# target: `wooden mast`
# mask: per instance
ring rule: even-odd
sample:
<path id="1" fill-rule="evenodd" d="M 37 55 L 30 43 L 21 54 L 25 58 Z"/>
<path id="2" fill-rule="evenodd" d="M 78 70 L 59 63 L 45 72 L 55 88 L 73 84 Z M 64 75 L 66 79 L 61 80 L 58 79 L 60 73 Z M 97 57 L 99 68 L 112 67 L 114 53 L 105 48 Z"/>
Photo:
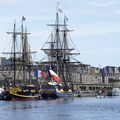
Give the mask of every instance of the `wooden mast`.
<path id="1" fill-rule="evenodd" d="M 51 54 L 51 59 L 48 60 L 52 60 L 48 63 L 56 65 L 57 68 L 55 69 L 57 74 L 59 75 L 62 80 L 65 87 L 68 88 L 69 88 L 69 83 L 72 87 L 71 73 L 70 66 L 75 66 L 75 63 L 79 63 L 77 62 L 72 62 L 70 58 L 71 55 L 78 55 L 79 53 L 75 54 L 77 53 L 70 52 L 76 49 L 73 48 L 75 47 L 72 41 L 72 45 L 74 46 L 70 47 L 68 44 L 68 32 L 73 31 L 68 29 L 66 24 L 67 20 L 68 20 L 66 16 L 64 16 L 64 23 L 62 24 L 60 24 L 59 17 L 59 12 L 63 12 L 59 8 L 57 4 L 57 8 L 55 24 L 48 24 L 49 26 L 53 26 L 54 28 L 53 39 L 52 37 L 51 42 L 47 42 L 45 43 L 49 43 L 51 44 L 50 48 L 46 48 L 44 47 L 45 45 L 43 46 L 41 50 L 43 50 L 49 57 Z M 47 62 L 42 62 L 46 64 Z"/>
<path id="2" fill-rule="evenodd" d="M 21 25 L 21 34 L 22 48 L 22 61 L 23 67 L 22 65 L 23 69 L 23 78 L 22 82 L 25 83 L 26 83 L 26 76 L 25 63 L 25 52 L 26 52 L 24 47 L 25 45 L 24 46 L 25 42 L 24 32 L 23 23 L 25 20 L 24 16 L 22 16 Z"/>
<path id="3" fill-rule="evenodd" d="M 14 69 L 13 67 L 14 70 L 13 75 L 14 73 L 13 77 L 14 76 L 13 78 L 13 82 L 12 86 L 15 86 L 16 84 L 16 40 L 17 34 L 18 34 L 20 33 L 16 32 L 16 21 L 14 19 L 14 25 L 13 32 L 7 32 L 8 34 L 12 34 L 13 40 L 13 52 L 11 53 L 7 52 L 9 53 L 6 52 L 5 54 L 13 54 L 13 58 L 10 59 L 13 59 L 13 63 Z"/>
<path id="4" fill-rule="evenodd" d="M 15 86 L 16 76 L 16 53 L 15 55 L 16 49 L 15 45 L 16 39 L 16 32 L 15 34 L 16 30 L 16 25 L 14 21 L 14 25 L 13 36 L 13 40 L 14 52 L 14 62 L 13 60 L 14 64 L 14 79 L 13 86 Z"/>

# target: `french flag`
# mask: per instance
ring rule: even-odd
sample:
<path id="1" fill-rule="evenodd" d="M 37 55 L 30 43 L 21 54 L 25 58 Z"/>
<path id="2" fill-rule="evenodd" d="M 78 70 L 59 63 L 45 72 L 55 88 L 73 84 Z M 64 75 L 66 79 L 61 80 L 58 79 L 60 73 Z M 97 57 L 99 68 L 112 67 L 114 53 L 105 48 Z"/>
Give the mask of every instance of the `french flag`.
<path id="1" fill-rule="evenodd" d="M 34 73 L 34 76 L 40 78 L 45 78 L 45 72 L 38 69 L 36 69 Z"/>
<path id="2" fill-rule="evenodd" d="M 41 70 L 37 69 L 36 69 L 34 73 L 34 76 L 39 78 L 42 77 L 41 72 Z"/>
<path id="3" fill-rule="evenodd" d="M 61 81 L 61 80 L 57 74 L 52 70 L 49 70 L 49 72 L 51 76 L 52 80 L 53 80 L 58 83 L 62 82 Z"/>

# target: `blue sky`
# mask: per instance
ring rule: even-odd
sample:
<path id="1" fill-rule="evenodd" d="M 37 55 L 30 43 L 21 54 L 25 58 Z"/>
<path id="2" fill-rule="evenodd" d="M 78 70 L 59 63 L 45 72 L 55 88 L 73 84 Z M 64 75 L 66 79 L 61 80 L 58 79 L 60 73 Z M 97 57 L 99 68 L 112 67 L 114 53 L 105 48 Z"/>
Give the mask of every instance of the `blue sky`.
<path id="1" fill-rule="evenodd" d="M 5 51 L 6 51 L 6 49 L 10 48 L 10 43 L 11 37 L 5 33 L 8 31 L 12 31 L 13 27 L 13 22 L 15 18 L 19 29 L 22 15 L 26 17 L 25 25 L 31 34 L 29 37 L 30 42 L 32 50 L 38 50 L 37 54 L 33 56 L 33 59 L 38 60 L 40 61 L 44 55 L 44 53 L 40 50 L 43 44 L 46 40 L 48 37 L 50 32 L 49 29 L 46 24 L 55 22 L 56 5 L 58 1 L 59 1 L 60 5 L 60 7 L 67 16 L 69 20 L 68 23 L 70 28 L 75 30 L 71 33 L 72 42 L 73 41 L 80 52 L 81 53 L 79 57 L 77 57 L 78 60 L 85 64 L 89 64 L 93 66 L 99 66 L 103 67 L 108 65 L 111 66 L 120 66 L 120 0 L 5 0 L 0 0 L 0 52 Z"/>

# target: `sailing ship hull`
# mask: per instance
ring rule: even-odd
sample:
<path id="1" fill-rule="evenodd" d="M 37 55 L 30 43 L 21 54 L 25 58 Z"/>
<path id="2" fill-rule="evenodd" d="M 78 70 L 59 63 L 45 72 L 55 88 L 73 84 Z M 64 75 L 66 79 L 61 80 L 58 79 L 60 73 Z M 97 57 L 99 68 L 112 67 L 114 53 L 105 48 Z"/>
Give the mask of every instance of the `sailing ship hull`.
<path id="1" fill-rule="evenodd" d="M 64 97 L 73 97 L 73 94 L 69 92 L 63 92 L 65 93 L 61 92 L 57 92 L 51 93 L 53 92 L 49 93 L 45 92 L 41 94 L 41 97 L 44 99 L 54 99 Z"/>
<path id="2" fill-rule="evenodd" d="M 13 101 L 22 101 L 20 100 L 24 101 L 33 100 L 38 100 L 39 98 L 39 89 L 35 88 L 35 86 L 22 86 L 20 87 L 11 87 L 10 90 L 10 94 L 12 98 Z"/>
<path id="3" fill-rule="evenodd" d="M 71 90 L 66 90 L 66 91 L 62 89 L 58 88 L 61 86 L 58 87 L 58 85 L 49 85 L 45 86 L 41 86 L 43 87 L 42 90 L 41 97 L 44 99 L 54 99 L 64 97 L 72 97 L 73 95 Z"/>
<path id="4" fill-rule="evenodd" d="M 44 99 L 56 99 L 57 97 L 56 90 L 55 86 L 47 84 L 46 85 L 42 85 L 41 97 Z"/>
<path id="5" fill-rule="evenodd" d="M 59 97 L 73 97 L 73 94 L 71 90 L 67 90 L 65 91 L 62 89 L 58 90 L 60 89 L 56 89 L 56 96 Z"/>
<path id="6" fill-rule="evenodd" d="M 43 99 L 54 99 L 58 98 L 57 94 L 55 93 L 42 93 L 41 96 Z"/>
<path id="7" fill-rule="evenodd" d="M 22 96 L 12 95 L 12 101 L 25 101 L 38 100 L 38 96 Z"/>
<path id="8" fill-rule="evenodd" d="M 59 97 L 73 97 L 73 94 L 68 92 L 66 93 L 56 93 L 56 96 Z"/>

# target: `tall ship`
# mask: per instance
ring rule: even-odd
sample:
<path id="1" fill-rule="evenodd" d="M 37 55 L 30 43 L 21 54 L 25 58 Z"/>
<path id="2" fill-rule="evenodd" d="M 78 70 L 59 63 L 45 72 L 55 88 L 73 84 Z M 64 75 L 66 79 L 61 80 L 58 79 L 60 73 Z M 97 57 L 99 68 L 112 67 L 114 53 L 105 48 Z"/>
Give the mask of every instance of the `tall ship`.
<path id="1" fill-rule="evenodd" d="M 40 65 L 43 66 L 46 71 L 47 73 L 48 71 L 48 78 L 47 76 L 48 83 L 50 86 L 54 86 L 56 90 L 56 93 L 54 90 L 54 95 L 57 97 L 68 96 L 72 96 L 73 91 L 72 72 L 73 72 L 76 65 L 80 63 L 81 62 L 76 61 L 73 56 L 75 55 L 79 55 L 80 54 L 76 49 L 75 51 L 75 46 L 71 39 L 71 42 L 70 40 L 69 33 L 73 31 L 68 29 L 67 24 L 68 19 L 65 14 L 64 16 L 62 24 L 60 21 L 60 16 L 64 14 L 63 13 L 62 10 L 57 7 L 56 17 L 55 22 L 54 24 L 48 24 L 48 26 L 52 27 L 52 30 L 49 32 L 51 33 L 49 37 L 41 49 L 41 51 L 42 49 L 47 56 L 47 59 L 43 59 L 45 60 L 41 62 Z M 45 86 L 43 90 L 45 95 L 45 92 L 48 96 L 52 94 L 52 91 L 51 93 L 46 90 L 45 91 Z M 55 78 L 52 77 L 55 76 Z"/>
<path id="2" fill-rule="evenodd" d="M 28 41 L 28 36 L 27 29 L 24 28 L 23 23 L 25 20 L 24 16 L 23 18 L 22 16 L 21 27 L 21 31 L 19 32 L 16 31 L 16 24 L 15 20 L 14 23 L 13 32 L 7 32 L 8 34 L 12 34 L 12 48 L 10 52 L 2 52 L 5 54 L 10 54 L 9 61 L 10 63 L 8 64 L 9 72 L 3 74 L 5 77 L 6 82 L 7 80 L 7 86 L 5 87 L 5 91 L 8 93 L 9 97 L 8 99 L 13 100 L 33 100 L 38 99 L 39 93 L 39 85 L 38 87 L 37 82 L 35 83 L 33 83 L 31 73 L 32 72 L 33 64 L 31 56 L 32 53 L 36 53 L 35 52 L 31 52 L 30 49 Z"/>

